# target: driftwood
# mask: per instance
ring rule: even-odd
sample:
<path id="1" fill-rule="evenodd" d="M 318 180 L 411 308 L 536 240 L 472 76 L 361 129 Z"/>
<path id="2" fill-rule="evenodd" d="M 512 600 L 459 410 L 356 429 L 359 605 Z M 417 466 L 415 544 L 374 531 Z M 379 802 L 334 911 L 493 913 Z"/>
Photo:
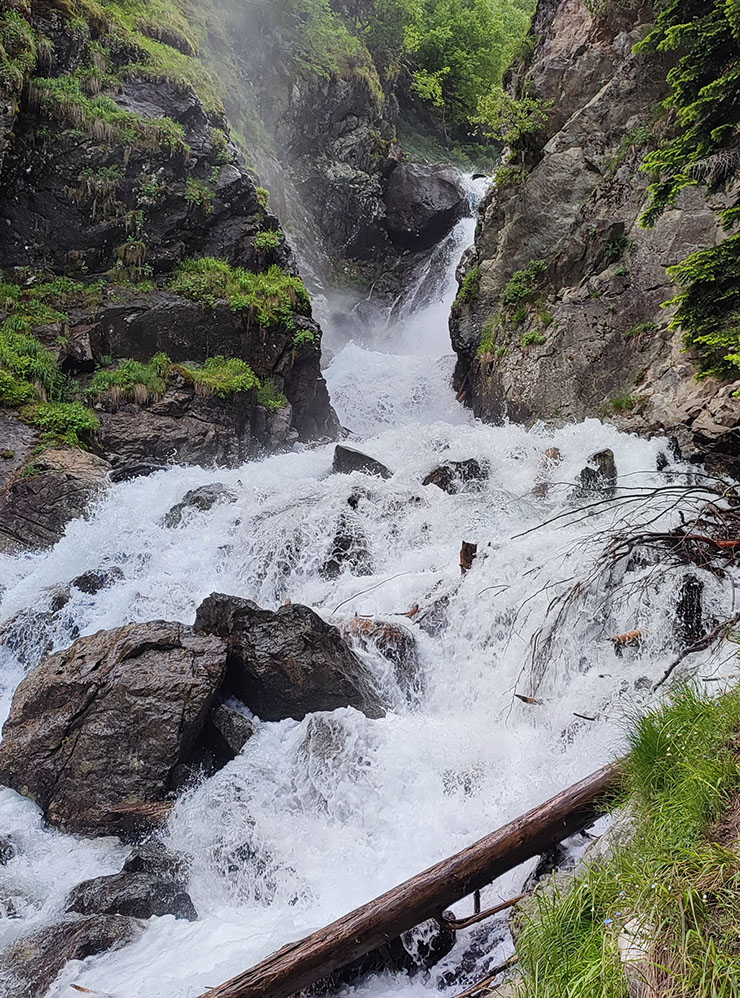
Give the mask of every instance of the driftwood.
<path id="1" fill-rule="evenodd" d="M 306 938 L 288 945 L 252 968 L 208 992 L 200 998 L 287 998 L 430 918 L 438 918 L 446 907 L 492 882 L 498 877 L 571 835 L 588 827 L 603 810 L 603 797 L 618 783 L 619 767 L 613 764 L 602 769 L 448 859 L 442 861 Z"/>

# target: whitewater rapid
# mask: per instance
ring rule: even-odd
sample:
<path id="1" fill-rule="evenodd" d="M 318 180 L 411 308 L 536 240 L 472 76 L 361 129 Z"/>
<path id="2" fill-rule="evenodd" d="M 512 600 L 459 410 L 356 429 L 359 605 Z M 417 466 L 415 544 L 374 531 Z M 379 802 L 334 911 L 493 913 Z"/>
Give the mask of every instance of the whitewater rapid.
<path id="1" fill-rule="evenodd" d="M 398 331 L 404 354 L 345 345 L 325 372 L 334 405 L 358 446 L 394 471 L 389 480 L 331 474 L 333 446 L 306 448 L 225 471 L 178 467 L 111 488 L 88 519 L 75 521 L 52 551 L 0 560 L 0 622 L 27 606 L 44 607 L 50 590 L 91 569 L 117 567 L 123 577 L 93 597 L 75 590 L 54 633 L 55 648 L 103 628 L 158 618 L 192 623 L 197 604 L 212 591 L 242 595 L 272 609 L 289 600 L 310 605 L 327 619 L 374 615 L 410 626 L 417 640 L 425 689 L 420 699 L 409 701 L 382 656 L 362 653 L 390 708 L 383 720 L 369 720 L 352 709 L 276 723 L 262 723 L 237 760 L 179 800 L 164 835 L 168 846 L 193 858 L 189 890 L 200 917 L 196 923 L 153 918 L 141 939 L 125 949 L 67 965 L 47 998 L 75 998 L 73 984 L 119 998 L 191 998 L 471 842 L 614 757 L 622 749 L 625 717 L 651 703 L 651 686 L 675 653 L 673 617 L 679 571 L 636 565 L 629 570 L 646 585 L 625 589 L 620 600 L 606 599 L 615 579 L 596 573 L 552 641 L 542 681 L 534 684 L 530 647 L 554 597 L 589 576 L 604 546 L 604 535 L 624 515 L 638 519 L 649 514 L 608 507 L 602 514 L 548 522 L 574 505 L 573 484 L 590 456 L 607 447 L 615 453 L 621 489 L 651 488 L 668 481 L 655 467 L 666 441 L 637 439 L 595 419 L 560 429 L 484 426 L 456 403 L 450 385 L 453 358 L 442 354 L 454 267 L 448 263 L 439 291 Z M 60 913 L 68 890 L 82 879 L 118 871 L 128 850 L 115 839 L 87 841 L 47 829 L 33 803 L 0 789 L 0 833 L 12 835 L 19 854 L 0 870 L 0 947 Z M 371 977 L 347 990 L 354 995 L 450 996 L 462 988 L 443 976 L 458 964 L 475 934 L 462 932 L 454 952 L 427 975 Z M 372 575 L 326 579 L 320 572 L 351 496 L 361 490 L 353 524 L 373 562 Z M 238 502 L 187 516 L 175 530 L 163 526 L 164 514 L 191 489 L 213 481 L 236 487 Z M 441 461 L 474 458 L 488 470 L 481 487 L 452 496 L 420 482 Z M 471 973 L 474 980 L 508 950 L 503 929 L 488 925 L 475 935 L 481 949 Z M 400 615 L 447 595 L 447 625 L 433 636 Z M 4 719 L 23 670 L 7 648 L 0 650 L 0 719 Z M 610 637 L 640 626 L 646 632 L 643 645 L 616 658 Z M 484 904 L 517 891 L 532 864 L 485 890 Z M 478 543 L 475 567 L 461 580 L 459 556 L 462 540 Z M 707 609 L 723 610 L 723 589 L 708 579 L 704 596 Z M 469 219 L 454 234 L 459 252 L 473 234 Z M 544 452 L 555 447 L 562 463 L 548 467 Z M 514 694 L 536 695 L 537 705 L 521 703 Z M 1 907 L 11 897 L 13 918 Z"/>

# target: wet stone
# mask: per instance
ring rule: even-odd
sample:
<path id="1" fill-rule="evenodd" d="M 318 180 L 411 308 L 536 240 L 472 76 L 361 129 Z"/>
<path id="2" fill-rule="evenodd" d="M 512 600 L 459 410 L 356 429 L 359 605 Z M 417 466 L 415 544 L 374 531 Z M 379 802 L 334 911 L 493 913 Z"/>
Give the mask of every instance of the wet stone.
<path id="1" fill-rule="evenodd" d="M 333 462 L 333 473 L 344 474 L 349 474 L 357 472 L 385 479 L 391 478 L 393 474 L 385 465 L 373 458 L 361 452 L 343 445 L 336 445 Z"/>

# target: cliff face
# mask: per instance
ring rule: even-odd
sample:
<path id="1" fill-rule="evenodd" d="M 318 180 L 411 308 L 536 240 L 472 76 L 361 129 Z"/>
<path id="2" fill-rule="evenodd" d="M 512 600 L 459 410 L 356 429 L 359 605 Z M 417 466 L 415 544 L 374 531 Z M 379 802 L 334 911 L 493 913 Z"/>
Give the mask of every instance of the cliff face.
<path id="1" fill-rule="evenodd" d="M 649 178 L 639 167 L 646 153 L 671 126 L 660 105 L 668 93 L 666 75 L 671 63 L 654 55 L 635 55 L 632 48 L 644 35 L 654 13 L 649 3 L 609 4 L 597 14 L 585 0 L 541 0 L 532 26 L 533 55 L 510 83 L 514 93 L 535 95 L 547 105 L 547 125 L 528 142 L 522 157 L 506 168 L 482 207 L 475 245 L 462 263 L 460 295 L 451 320 L 453 343 L 458 355 L 457 382 L 478 415 L 490 420 L 568 420 L 600 415 L 637 432 L 666 432 L 676 438 L 685 456 L 705 460 L 719 468 L 740 472 L 737 383 L 697 379 L 692 355 L 683 351 L 681 330 L 669 330 L 672 310 L 660 306 L 676 295 L 665 269 L 724 239 L 717 212 L 731 204 L 730 193 L 707 195 L 699 186 L 688 187 L 652 229 L 640 228 Z"/>
<path id="2" fill-rule="evenodd" d="M 52 542 L 110 470 L 121 476 L 168 462 L 233 465 L 257 453 L 336 433 L 337 424 L 320 371 L 321 334 L 279 223 L 233 146 L 220 100 L 187 35 L 175 25 L 129 20 L 124 6 L 60 2 L 29 7 L 20 2 L 0 16 L 3 61 L 0 72 L 0 260 L 5 278 L 0 290 L 0 547 Z M 87 447 L 73 454 L 68 444 Z"/>

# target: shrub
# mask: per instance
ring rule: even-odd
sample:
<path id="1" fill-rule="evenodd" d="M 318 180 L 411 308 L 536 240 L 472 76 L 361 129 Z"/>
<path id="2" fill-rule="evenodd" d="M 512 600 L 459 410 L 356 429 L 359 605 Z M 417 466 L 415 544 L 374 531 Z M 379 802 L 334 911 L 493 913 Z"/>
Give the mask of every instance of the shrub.
<path id="1" fill-rule="evenodd" d="M 259 233 L 254 237 L 254 247 L 261 253 L 270 253 L 278 250 L 284 238 L 283 230 L 266 230 Z"/>
<path id="2" fill-rule="evenodd" d="M 23 418 L 41 430 L 43 441 L 51 443 L 63 443 L 73 447 L 84 447 L 100 428 L 100 423 L 94 412 L 79 402 L 43 402 L 23 407 L 21 414 Z"/>
<path id="3" fill-rule="evenodd" d="M 87 390 L 88 397 L 98 399 L 106 395 L 110 395 L 117 399 L 135 399 L 140 402 L 145 401 L 150 396 L 161 396 L 167 388 L 167 376 L 171 362 L 166 354 L 158 353 L 147 364 L 128 359 L 115 369 L 100 370 L 95 373 Z"/>
<path id="4" fill-rule="evenodd" d="M 522 304 L 532 304 L 538 296 L 538 287 L 542 276 L 548 268 L 548 263 L 544 260 L 532 260 L 525 268 L 514 273 L 508 282 L 502 294 L 502 303 L 506 306 L 516 306 Z"/>
<path id="5" fill-rule="evenodd" d="M 182 372 L 195 383 L 196 387 L 201 393 L 223 397 L 239 392 L 246 392 L 260 387 L 260 382 L 249 365 L 244 360 L 237 358 L 226 358 L 220 354 L 206 360 L 202 366 L 189 365 L 181 368 Z"/>
<path id="6" fill-rule="evenodd" d="M 205 183 L 195 178 L 187 178 L 185 190 L 185 200 L 191 205 L 200 208 L 207 214 L 212 213 L 215 194 L 213 190 Z"/>
<path id="7" fill-rule="evenodd" d="M 525 348 L 531 345 L 543 345 L 546 341 L 546 336 L 536 330 L 531 330 L 522 335 L 522 344 Z"/>
<path id="8" fill-rule="evenodd" d="M 271 196 L 269 190 L 263 187 L 256 187 L 256 193 L 258 201 L 263 209 L 267 210 L 269 206 Z"/>

